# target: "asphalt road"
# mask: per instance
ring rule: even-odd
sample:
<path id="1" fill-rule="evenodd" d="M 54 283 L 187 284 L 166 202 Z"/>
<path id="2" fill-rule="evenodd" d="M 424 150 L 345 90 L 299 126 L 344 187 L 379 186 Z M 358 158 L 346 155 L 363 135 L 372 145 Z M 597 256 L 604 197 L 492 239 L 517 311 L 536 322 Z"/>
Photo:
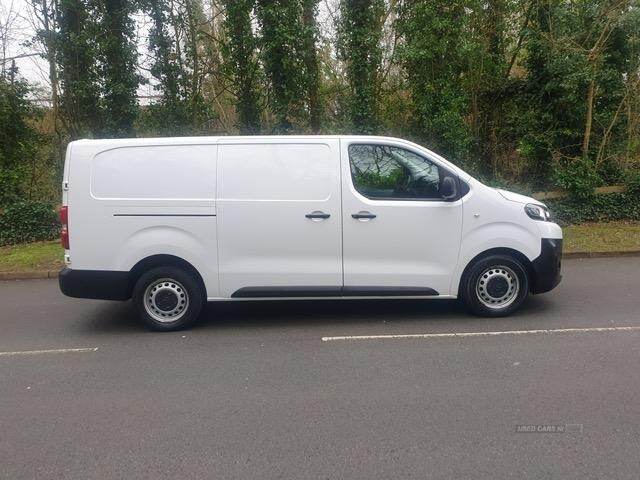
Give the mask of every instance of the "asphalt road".
<path id="1" fill-rule="evenodd" d="M 173 333 L 150 333 L 138 326 L 130 304 L 68 299 L 59 294 L 55 280 L 0 282 L 0 479 L 59 478 L 356 479 L 440 478 L 639 479 L 640 475 L 640 330 L 583 331 L 588 327 L 640 326 L 640 258 L 565 260 L 563 284 L 550 294 L 531 297 L 519 313 L 510 318 L 487 320 L 469 316 L 453 301 L 341 301 L 230 303 L 209 305 L 204 321 L 192 331 Z M 322 341 L 323 337 L 362 335 L 507 331 L 576 328 L 569 332 L 460 337 Z M 87 352 L 16 354 L 9 353 L 66 348 L 98 348 Z M 519 424 L 532 430 L 556 428 L 560 432 L 518 432 Z"/>

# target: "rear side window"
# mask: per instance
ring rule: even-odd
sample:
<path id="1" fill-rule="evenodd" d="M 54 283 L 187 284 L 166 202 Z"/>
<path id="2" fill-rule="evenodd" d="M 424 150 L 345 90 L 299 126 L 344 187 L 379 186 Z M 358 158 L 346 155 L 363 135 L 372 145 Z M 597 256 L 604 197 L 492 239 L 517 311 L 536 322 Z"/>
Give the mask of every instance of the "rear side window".
<path id="1" fill-rule="evenodd" d="M 211 200 L 215 199 L 216 145 L 167 145 L 165 146 L 137 146 L 116 148 L 99 153 L 93 158 L 91 176 L 91 193 L 97 199 L 162 199 Z"/>
<path id="2" fill-rule="evenodd" d="M 362 195 L 371 199 L 395 199 L 399 200 L 442 199 L 440 192 L 440 184 L 444 173 L 440 167 L 431 161 L 408 150 L 399 147 L 384 145 L 351 144 L 348 149 L 351 173 L 355 188 Z"/>

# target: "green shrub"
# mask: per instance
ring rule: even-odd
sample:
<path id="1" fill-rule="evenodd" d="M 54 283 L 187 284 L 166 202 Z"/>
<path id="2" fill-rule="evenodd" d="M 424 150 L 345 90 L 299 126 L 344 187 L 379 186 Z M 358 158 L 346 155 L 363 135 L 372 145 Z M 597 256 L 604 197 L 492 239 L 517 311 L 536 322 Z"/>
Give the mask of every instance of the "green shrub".
<path id="1" fill-rule="evenodd" d="M 635 171 L 635 172 L 628 174 L 625 183 L 627 188 L 627 192 L 636 196 L 640 197 L 640 171 Z"/>
<path id="2" fill-rule="evenodd" d="M 55 239 L 59 234 L 60 230 L 60 226 L 56 212 L 52 204 L 46 202 L 34 201 L 20 201 L 7 206 L 0 214 L 0 245 L 12 244 Z"/>
<path id="3" fill-rule="evenodd" d="M 590 159 L 577 158 L 567 163 L 557 165 L 553 175 L 556 185 L 570 192 L 573 197 L 582 201 L 588 200 L 589 201 L 593 198 L 595 188 L 601 184 L 601 179 L 594 164 Z"/>
<path id="4" fill-rule="evenodd" d="M 572 224 L 588 222 L 610 221 L 621 220 L 631 220 L 640 221 L 640 195 L 636 193 L 628 192 L 626 193 L 618 193 L 595 195 L 587 200 L 582 200 L 575 198 L 569 198 L 554 200 L 549 200 L 545 202 L 551 210 L 555 220 L 562 224 Z"/>

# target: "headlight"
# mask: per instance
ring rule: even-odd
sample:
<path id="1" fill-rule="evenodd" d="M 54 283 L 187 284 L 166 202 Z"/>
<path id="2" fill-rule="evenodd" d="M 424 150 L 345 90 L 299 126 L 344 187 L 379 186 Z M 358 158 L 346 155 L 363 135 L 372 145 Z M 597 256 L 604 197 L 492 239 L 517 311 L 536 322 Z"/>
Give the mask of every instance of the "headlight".
<path id="1" fill-rule="evenodd" d="M 549 210 L 545 207 L 540 205 L 534 204 L 526 204 L 524 208 L 527 215 L 531 218 L 535 220 L 544 221 L 550 221 L 550 214 Z"/>

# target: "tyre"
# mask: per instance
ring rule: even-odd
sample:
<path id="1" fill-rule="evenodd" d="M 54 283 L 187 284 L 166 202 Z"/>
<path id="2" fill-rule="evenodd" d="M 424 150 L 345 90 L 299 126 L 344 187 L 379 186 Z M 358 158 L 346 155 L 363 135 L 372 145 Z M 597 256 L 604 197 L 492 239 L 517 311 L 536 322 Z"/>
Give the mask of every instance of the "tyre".
<path id="1" fill-rule="evenodd" d="M 199 280 L 192 274 L 178 267 L 168 266 L 154 268 L 142 274 L 134 286 L 133 295 L 133 300 L 143 323 L 149 328 L 156 331 L 173 331 L 187 328 L 193 325 L 198 318 L 206 301 L 205 291 Z"/>
<path id="2" fill-rule="evenodd" d="M 467 270 L 463 276 L 460 289 L 461 297 L 466 307 L 474 314 L 487 317 L 498 317 L 508 315 L 519 308 L 528 295 L 529 287 L 529 279 L 526 269 L 518 260 L 511 256 L 498 254 L 482 258 L 474 262 Z"/>

